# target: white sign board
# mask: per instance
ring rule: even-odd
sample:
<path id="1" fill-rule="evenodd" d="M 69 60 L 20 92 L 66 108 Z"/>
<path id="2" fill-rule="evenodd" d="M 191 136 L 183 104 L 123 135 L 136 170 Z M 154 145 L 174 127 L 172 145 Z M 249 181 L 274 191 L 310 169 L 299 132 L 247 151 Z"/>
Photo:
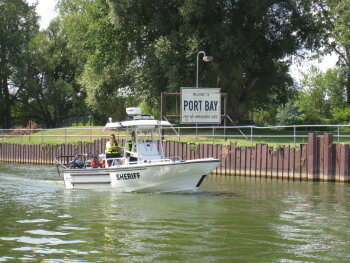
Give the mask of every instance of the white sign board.
<path id="1" fill-rule="evenodd" d="M 221 96 L 220 89 L 216 88 L 193 88 L 181 87 L 181 123 L 203 124 L 220 123 L 221 121 Z"/>

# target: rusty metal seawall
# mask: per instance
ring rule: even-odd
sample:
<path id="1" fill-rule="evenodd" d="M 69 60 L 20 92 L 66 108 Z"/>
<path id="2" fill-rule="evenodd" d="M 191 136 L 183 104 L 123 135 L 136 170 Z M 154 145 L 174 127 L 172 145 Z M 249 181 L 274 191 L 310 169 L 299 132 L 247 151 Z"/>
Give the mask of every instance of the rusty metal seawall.
<path id="1" fill-rule="evenodd" d="M 333 144 L 333 134 L 327 133 L 320 137 L 313 133 L 308 134 L 308 144 L 302 144 L 297 148 L 287 146 L 275 148 L 270 147 L 266 144 L 258 144 L 253 147 L 238 147 L 233 143 L 227 145 L 213 144 L 200 144 L 169 141 L 164 142 L 165 156 L 173 155 L 182 157 L 184 160 L 196 158 L 214 157 L 222 160 L 222 164 L 213 172 L 217 174 L 228 175 L 237 175 L 284 179 L 293 180 L 308 180 L 327 181 L 350 182 L 349 173 L 350 168 L 349 155 L 349 144 Z M 84 153 L 91 154 L 95 154 L 103 152 L 105 147 L 106 139 L 100 139 L 90 143 L 80 142 L 74 145 L 70 144 L 52 145 L 28 145 L 4 143 L 0 143 L 0 162 L 7 162 L 29 164 L 44 164 L 51 165 L 55 164 L 56 155 L 74 155 Z"/>

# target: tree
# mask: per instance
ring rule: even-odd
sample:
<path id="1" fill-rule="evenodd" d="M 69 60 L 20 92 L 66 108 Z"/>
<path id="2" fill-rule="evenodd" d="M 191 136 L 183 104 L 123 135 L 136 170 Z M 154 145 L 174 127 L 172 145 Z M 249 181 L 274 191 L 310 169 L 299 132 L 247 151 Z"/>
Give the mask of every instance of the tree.
<path id="1" fill-rule="evenodd" d="M 322 24 L 323 30 L 319 36 L 322 41 L 322 49 L 319 50 L 319 55 L 330 54 L 334 53 L 339 56 L 338 65 L 345 68 L 346 92 L 347 104 L 350 105 L 350 30 L 350 11 L 348 7 L 350 6 L 350 0 L 319 0 L 314 2 L 314 12 L 317 23 Z"/>
<path id="2" fill-rule="evenodd" d="M 202 49 L 215 57 L 215 61 L 208 64 L 201 64 L 200 82 L 205 86 L 214 87 L 220 87 L 223 92 L 229 93 L 230 105 L 229 112 L 232 118 L 236 120 L 242 118 L 248 110 L 263 108 L 269 105 L 286 102 L 288 97 L 293 93 L 292 80 L 288 73 L 289 62 L 285 57 L 295 53 L 299 48 L 315 46 L 316 42 L 313 37 L 319 30 L 318 25 L 314 23 L 309 1 L 273 0 L 235 1 L 157 0 L 147 0 L 143 1 L 133 0 L 110 0 L 115 27 L 128 39 L 128 47 L 125 51 L 131 59 L 128 68 L 133 68 L 135 73 L 129 86 L 134 90 L 141 92 L 142 96 L 149 101 L 157 101 L 161 91 L 178 91 L 181 86 L 194 86 L 195 78 L 195 64 L 197 52 Z"/>
<path id="3" fill-rule="evenodd" d="M 127 37 L 122 31 L 115 28 L 111 22 L 110 9 L 106 0 L 89 1 L 73 0 L 62 0 L 59 5 L 60 13 L 60 17 L 63 23 L 63 29 L 69 45 L 80 58 L 83 58 L 81 70 L 76 78 L 79 84 L 84 88 L 87 97 L 85 102 L 94 115 L 104 120 L 110 116 L 118 119 L 125 115 L 124 107 L 128 102 L 133 104 L 132 92 L 130 84 L 134 74 L 131 65 L 130 57 L 127 51 L 128 47 Z"/>
<path id="4" fill-rule="evenodd" d="M 0 127 L 5 128 L 11 128 L 11 108 L 13 108 L 15 100 L 25 85 L 30 80 L 25 78 L 25 73 L 28 69 L 28 63 L 29 59 L 28 52 L 28 44 L 30 40 L 38 31 L 37 19 L 34 6 L 30 6 L 23 0 L 0 0 L 0 77 L 0 110 L 1 114 L 0 119 Z"/>
<path id="5" fill-rule="evenodd" d="M 18 96 L 17 100 L 22 104 L 21 108 L 23 117 L 33 119 L 47 127 L 59 127 L 64 119 L 76 114 L 81 115 L 86 109 L 84 104 L 85 94 L 76 80 L 77 71 L 83 67 L 79 64 L 79 60 L 75 60 L 77 54 L 71 49 L 66 40 L 66 36 L 62 30 L 61 20 L 57 19 L 51 23 L 48 29 L 37 34 L 31 41 L 29 47 L 31 61 L 28 62 L 30 70 L 27 71 L 27 78 L 31 80 L 26 83 L 25 87 Z"/>
<path id="6" fill-rule="evenodd" d="M 278 107 L 276 117 L 276 121 L 277 125 L 294 125 L 302 123 L 302 119 L 301 114 L 298 110 L 300 109 L 296 106 L 296 104 L 294 100 L 290 100 L 285 104 Z"/>
<path id="7" fill-rule="evenodd" d="M 323 84 L 323 74 L 315 67 L 311 67 L 308 73 L 303 75 L 302 83 L 304 88 L 298 95 L 298 99 L 297 104 L 298 108 L 304 123 L 309 124 L 317 124 L 322 122 L 322 119 L 330 118 L 330 106 L 326 99 L 326 88 Z"/>
<path id="8" fill-rule="evenodd" d="M 349 108 L 346 101 L 346 82 L 344 78 L 344 69 L 342 68 L 329 69 L 326 73 L 322 73 L 317 67 L 313 66 L 309 70 L 308 72 L 303 74 L 302 83 L 304 87 L 298 94 L 297 100 L 295 101 L 294 105 L 301 114 L 301 117 L 304 123 L 313 124 L 349 121 Z"/>

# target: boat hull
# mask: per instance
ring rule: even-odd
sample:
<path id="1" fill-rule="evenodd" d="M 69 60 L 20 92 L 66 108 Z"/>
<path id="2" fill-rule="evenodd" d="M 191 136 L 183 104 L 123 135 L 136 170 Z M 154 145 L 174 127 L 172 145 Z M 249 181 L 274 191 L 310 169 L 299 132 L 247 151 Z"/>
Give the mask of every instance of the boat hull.
<path id="1" fill-rule="evenodd" d="M 174 162 L 159 162 L 129 165 L 106 168 L 74 169 L 64 169 L 61 171 L 63 175 L 65 186 L 67 188 L 96 189 L 106 189 L 111 188 L 121 192 L 170 192 L 194 190 L 199 187 L 204 177 L 215 169 L 220 164 L 220 160 L 211 158 L 202 159 Z"/>

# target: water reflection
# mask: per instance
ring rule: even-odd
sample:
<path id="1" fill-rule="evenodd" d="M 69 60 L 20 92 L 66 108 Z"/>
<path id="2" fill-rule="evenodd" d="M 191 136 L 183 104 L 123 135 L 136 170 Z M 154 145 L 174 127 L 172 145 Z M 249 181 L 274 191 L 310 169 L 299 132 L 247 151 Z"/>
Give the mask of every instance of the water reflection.
<path id="1" fill-rule="evenodd" d="M 306 262 L 349 261 L 350 253 L 347 244 L 350 240 L 349 222 L 350 216 L 349 188 L 348 184 L 332 183 L 297 182 L 245 177 L 211 176 L 205 179 L 199 192 L 187 194 L 148 194 L 118 193 L 114 191 L 66 190 L 57 176 L 55 169 L 51 167 L 14 166 L 0 164 L 0 211 L 2 226 L 0 230 L 0 262 L 144 262 L 173 261 L 196 262 L 200 261 L 217 262 Z"/>
<path id="2" fill-rule="evenodd" d="M 349 222 L 350 209 L 349 196 L 349 185 L 340 183 L 306 182 L 283 181 L 272 179 L 266 179 L 243 177 L 211 177 L 212 182 L 207 181 L 208 192 L 225 193 L 233 189 L 238 196 L 247 200 L 252 200 L 257 203 L 262 200 L 262 207 L 260 204 L 254 207 L 257 222 L 261 222 L 264 213 L 268 212 L 268 216 L 270 221 L 265 225 L 276 232 L 273 238 L 278 238 L 278 245 L 281 249 L 283 255 L 276 261 L 283 262 L 288 262 L 292 261 L 299 262 L 326 262 L 334 260 L 338 262 L 348 262 L 350 257 L 350 251 L 347 246 L 350 239 Z M 271 204 L 266 207 L 267 202 Z M 275 217 L 273 211 L 277 212 Z"/>
<path id="3" fill-rule="evenodd" d="M 349 241 L 349 201 L 348 194 L 349 192 L 348 185 L 340 184 L 318 183 L 307 183 L 305 191 L 301 192 L 294 191 L 294 194 L 286 197 L 282 199 L 285 208 L 280 211 L 280 224 L 275 224 L 275 228 L 288 245 L 287 251 L 296 259 L 306 259 L 317 262 L 324 261 L 330 261 L 342 258 L 346 262 L 350 255 L 346 245 Z"/>

